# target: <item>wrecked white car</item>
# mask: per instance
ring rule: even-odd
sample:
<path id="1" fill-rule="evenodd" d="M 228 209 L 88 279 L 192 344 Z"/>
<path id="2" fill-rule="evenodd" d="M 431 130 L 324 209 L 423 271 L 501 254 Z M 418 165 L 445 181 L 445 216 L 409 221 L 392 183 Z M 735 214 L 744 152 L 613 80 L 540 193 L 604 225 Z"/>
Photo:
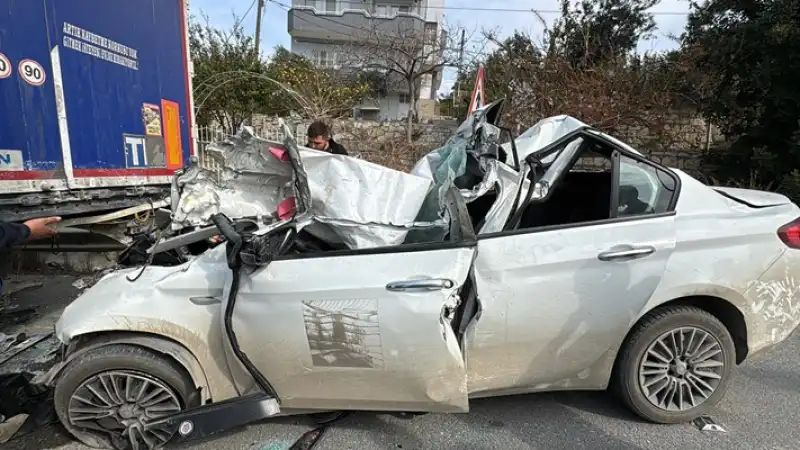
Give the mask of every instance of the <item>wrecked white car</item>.
<path id="1" fill-rule="evenodd" d="M 623 143 L 568 117 L 547 118 L 519 140 L 502 144 L 497 124 L 503 102 L 495 102 L 472 115 L 445 146 L 427 156 L 408 174 L 352 158 L 300 148 L 291 138 L 275 144 L 245 133 L 221 147 L 226 169 L 218 178 L 196 167 L 176 179 L 171 225 L 149 251 L 149 265 L 110 272 L 65 310 L 55 332 L 66 347 L 64 360 L 49 372 L 58 416 L 71 434 L 92 447 L 155 448 L 169 441 L 201 436 L 274 415 L 340 410 L 468 412 L 473 398 L 542 391 L 615 389 L 623 401 L 640 416 L 657 423 L 684 423 L 710 411 L 724 395 L 733 367 L 755 353 L 785 340 L 800 323 L 800 285 L 794 275 L 800 268 L 800 209 L 781 194 L 706 186 L 682 171 L 657 165 Z M 207 239 L 221 233 L 227 242 L 216 246 Z"/>

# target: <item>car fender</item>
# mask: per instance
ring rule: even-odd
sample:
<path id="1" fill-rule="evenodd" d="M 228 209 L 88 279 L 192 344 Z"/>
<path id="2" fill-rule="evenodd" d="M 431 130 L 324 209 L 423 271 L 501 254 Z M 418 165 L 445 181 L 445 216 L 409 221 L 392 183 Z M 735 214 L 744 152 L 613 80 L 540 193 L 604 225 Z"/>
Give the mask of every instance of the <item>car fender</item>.
<path id="1" fill-rule="evenodd" d="M 199 365 L 202 378 L 192 366 L 190 358 L 183 356 L 186 369 L 203 384 L 207 386 L 208 395 L 216 402 L 235 397 L 239 395 L 231 376 L 224 352 L 221 320 L 221 294 L 229 270 L 218 270 L 210 264 L 192 264 L 181 267 L 148 267 L 134 283 L 127 280 L 128 276 L 135 276 L 140 269 L 117 271 L 105 276 L 92 287 L 88 289 L 65 309 L 56 325 L 56 336 L 64 344 L 70 346 L 82 337 L 108 335 L 141 336 L 137 341 L 155 350 L 186 354 L 162 342 L 173 342 L 187 351 Z"/>
<path id="2" fill-rule="evenodd" d="M 740 292 L 733 288 L 722 285 L 698 283 L 672 286 L 667 289 L 658 288 L 652 298 L 648 301 L 638 317 L 634 321 L 631 326 L 637 322 L 645 315 L 651 311 L 663 305 L 677 300 L 700 296 L 715 297 L 730 303 L 746 317 L 745 313 L 748 302 L 747 298 Z"/>
<path id="3" fill-rule="evenodd" d="M 614 365 L 620 350 L 627 340 L 629 335 L 638 322 L 646 315 L 655 309 L 670 303 L 698 296 L 716 297 L 729 303 L 744 314 L 742 308 L 747 302 L 746 298 L 735 290 L 721 286 L 707 285 L 688 285 L 676 286 L 668 290 L 659 289 L 636 316 L 632 317 L 627 330 L 617 344 L 607 350 L 596 362 L 589 373 L 594 374 L 589 384 L 595 389 L 605 389 L 609 384 L 613 371 Z"/>
<path id="4" fill-rule="evenodd" d="M 81 355 L 101 347 L 120 344 L 140 346 L 172 358 L 186 370 L 199 392 L 201 403 L 204 403 L 211 399 L 210 387 L 206 374 L 197 358 L 185 346 L 161 336 L 132 332 L 117 332 L 109 331 L 98 334 L 92 333 L 74 337 L 70 344 L 66 354 L 62 361 L 55 365 L 46 375 L 44 383 L 52 386 L 62 371 L 72 360 Z"/>

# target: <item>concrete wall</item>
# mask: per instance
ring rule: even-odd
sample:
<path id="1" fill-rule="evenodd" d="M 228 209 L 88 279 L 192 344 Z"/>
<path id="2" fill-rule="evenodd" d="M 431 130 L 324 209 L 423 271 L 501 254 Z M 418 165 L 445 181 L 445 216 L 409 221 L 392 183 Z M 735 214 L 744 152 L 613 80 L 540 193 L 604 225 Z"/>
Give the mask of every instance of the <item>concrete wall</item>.
<path id="1" fill-rule="evenodd" d="M 415 141 L 411 146 L 406 141 L 405 123 L 401 120 L 380 122 L 347 120 L 331 120 L 330 125 L 336 140 L 344 145 L 351 154 L 360 156 L 368 160 L 403 170 L 410 168 L 418 157 L 442 145 L 453 133 L 457 125 L 456 121 L 435 121 L 415 125 L 414 133 Z M 699 158 L 707 143 L 714 143 L 725 140 L 715 126 L 709 127 L 703 119 L 688 113 L 675 112 L 663 114 L 652 126 L 621 127 L 610 133 L 660 163 L 694 173 L 700 170 Z M 253 126 L 260 135 L 273 139 L 282 139 L 277 118 L 263 116 L 254 118 Z M 299 141 L 305 143 L 308 121 L 285 119 L 291 124 Z"/>

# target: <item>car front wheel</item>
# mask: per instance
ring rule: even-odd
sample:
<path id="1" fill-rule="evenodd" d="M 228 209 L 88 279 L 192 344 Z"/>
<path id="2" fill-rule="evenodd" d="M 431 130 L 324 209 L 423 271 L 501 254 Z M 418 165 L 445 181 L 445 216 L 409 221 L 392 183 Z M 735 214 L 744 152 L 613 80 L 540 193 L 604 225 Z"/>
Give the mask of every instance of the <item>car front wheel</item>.
<path id="1" fill-rule="evenodd" d="M 695 307 L 674 305 L 654 310 L 643 318 L 631 332 L 618 357 L 613 384 L 615 389 L 626 405 L 641 417 L 651 422 L 668 424 L 688 422 L 706 414 L 717 405 L 725 394 L 735 362 L 735 347 L 729 331 L 717 318 L 705 311 Z"/>
<path id="2" fill-rule="evenodd" d="M 140 347 L 124 345 L 111 345 L 92 350 L 78 356 L 66 366 L 60 375 L 55 387 L 54 400 L 57 415 L 67 430 L 86 445 L 94 448 L 131 449 L 160 448 L 170 440 L 176 430 L 164 427 L 148 428 L 147 424 L 155 419 L 180 412 L 190 405 L 194 386 L 188 374 L 178 365 L 170 359 Z"/>

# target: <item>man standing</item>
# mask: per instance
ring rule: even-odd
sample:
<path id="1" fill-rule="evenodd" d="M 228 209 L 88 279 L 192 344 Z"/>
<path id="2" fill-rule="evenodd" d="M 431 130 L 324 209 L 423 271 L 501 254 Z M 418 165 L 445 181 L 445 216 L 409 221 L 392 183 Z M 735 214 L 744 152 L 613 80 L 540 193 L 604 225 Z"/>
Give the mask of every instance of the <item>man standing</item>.
<path id="1" fill-rule="evenodd" d="M 314 149 L 328 152 L 334 154 L 343 155 L 347 156 L 348 154 L 345 148 L 340 144 L 334 141 L 327 126 L 321 121 L 314 121 L 309 127 L 307 131 L 308 142 L 308 146 Z"/>
<path id="2" fill-rule="evenodd" d="M 22 224 L 0 221 L 0 253 L 2 253 L 10 248 L 21 244 L 29 240 L 35 240 L 54 236 L 57 232 L 55 228 L 51 226 L 59 222 L 61 217 L 48 217 L 29 220 Z M 0 279 L 0 295 L 2 292 L 2 279 Z"/>

